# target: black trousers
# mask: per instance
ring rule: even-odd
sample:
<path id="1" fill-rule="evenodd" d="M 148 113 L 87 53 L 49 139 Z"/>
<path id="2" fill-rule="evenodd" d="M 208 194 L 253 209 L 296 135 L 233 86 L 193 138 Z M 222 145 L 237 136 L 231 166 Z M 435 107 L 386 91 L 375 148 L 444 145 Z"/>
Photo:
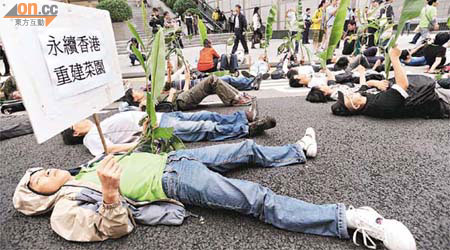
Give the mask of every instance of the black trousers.
<path id="1" fill-rule="evenodd" d="M 310 28 L 311 24 L 309 23 L 308 22 L 305 26 L 305 28 L 302 34 L 302 43 L 304 44 L 308 44 L 309 42 L 309 36 Z"/>
<path id="2" fill-rule="evenodd" d="M 261 42 L 262 37 L 262 33 L 260 28 L 256 30 L 254 30 L 252 38 L 252 47 L 254 47 L 254 44 L 257 44 Z"/>
<path id="3" fill-rule="evenodd" d="M 191 23 L 186 23 L 188 34 L 189 35 L 193 35 L 194 31 L 193 28 L 193 24 Z"/>
<path id="4" fill-rule="evenodd" d="M 234 54 L 237 50 L 239 43 L 240 42 L 241 42 L 243 47 L 244 47 L 244 53 L 247 54 L 249 53 L 249 49 L 248 48 L 246 39 L 244 34 L 242 33 L 244 32 L 235 32 L 235 36 L 234 45 L 232 50 L 232 54 Z"/>
<path id="5" fill-rule="evenodd" d="M 374 34 L 376 33 L 377 29 L 370 27 L 368 29 L 368 38 L 367 47 L 371 47 L 375 46 L 375 38 Z"/>

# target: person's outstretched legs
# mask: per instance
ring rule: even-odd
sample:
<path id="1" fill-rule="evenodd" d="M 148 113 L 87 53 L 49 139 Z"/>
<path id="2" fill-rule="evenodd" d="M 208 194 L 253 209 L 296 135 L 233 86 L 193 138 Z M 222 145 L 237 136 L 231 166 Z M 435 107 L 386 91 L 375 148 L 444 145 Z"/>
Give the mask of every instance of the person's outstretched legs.
<path id="1" fill-rule="evenodd" d="M 249 125 L 246 114 L 243 110 L 229 115 L 224 115 L 206 111 L 202 111 L 193 113 L 175 112 L 167 113 L 163 114 L 160 124 L 160 127 L 174 127 L 174 134 L 179 137 L 182 141 L 189 142 L 208 140 L 209 141 L 220 141 L 245 137 L 249 134 Z"/>
<path id="2" fill-rule="evenodd" d="M 189 159 L 188 155 L 176 160 L 170 159 L 162 180 L 163 189 L 168 197 L 180 201 L 185 204 L 195 205 L 205 207 L 231 210 L 258 218 L 264 222 L 286 230 L 305 233 L 343 238 L 349 238 L 345 214 L 346 210 L 343 204 L 316 205 L 293 198 L 276 194 L 268 188 L 253 182 L 235 179 L 227 178 L 206 168 L 201 162 Z M 203 151 L 209 152 L 210 148 L 203 148 Z"/>
<path id="3" fill-rule="evenodd" d="M 235 88 L 242 91 L 243 90 L 252 90 L 253 88 L 253 83 L 255 79 L 254 77 L 249 78 L 242 76 L 238 77 L 228 76 L 230 75 L 226 76 L 223 76 L 219 78 L 221 80 L 229 84 Z"/>
<path id="4" fill-rule="evenodd" d="M 306 157 L 300 144 L 291 144 L 283 146 L 274 147 L 262 146 L 257 144 L 252 140 L 246 140 L 240 143 L 216 145 L 203 148 L 179 150 L 173 153 L 169 158 L 182 158 L 195 159 L 202 163 L 207 167 L 217 172 L 225 173 L 226 172 L 239 167 L 247 165 L 254 165 L 267 168 L 284 166 L 306 162 Z"/>
<path id="5" fill-rule="evenodd" d="M 187 110 L 195 108 L 202 100 L 208 96 L 213 94 L 217 94 L 224 104 L 228 105 L 232 105 L 235 100 L 236 102 L 239 98 L 239 91 L 234 88 L 228 84 L 218 79 L 217 76 L 211 75 L 200 82 L 193 87 L 188 91 L 182 93 L 178 96 L 177 100 L 180 110 Z"/>

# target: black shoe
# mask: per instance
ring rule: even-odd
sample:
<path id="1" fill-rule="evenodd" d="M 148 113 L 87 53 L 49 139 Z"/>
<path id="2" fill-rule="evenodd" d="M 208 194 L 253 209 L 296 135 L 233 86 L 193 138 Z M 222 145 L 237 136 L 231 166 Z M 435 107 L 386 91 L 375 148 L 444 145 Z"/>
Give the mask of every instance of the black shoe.
<path id="1" fill-rule="evenodd" d="M 253 137 L 259 135 L 261 135 L 264 131 L 275 127 L 276 125 L 276 120 L 272 117 L 268 116 L 256 121 L 249 124 L 249 137 Z"/>
<path id="2" fill-rule="evenodd" d="M 241 71 L 241 74 L 246 77 L 248 78 L 255 77 L 252 75 L 247 71 Z"/>
<path id="3" fill-rule="evenodd" d="M 133 61 L 131 62 L 132 66 L 135 66 L 135 62 Z"/>
<path id="4" fill-rule="evenodd" d="M 255 79 L 253 83 L 253 89 L 255 90 L 259 90 L 261 83 L 262 79 L 262 75 L 260 73 Z"/>

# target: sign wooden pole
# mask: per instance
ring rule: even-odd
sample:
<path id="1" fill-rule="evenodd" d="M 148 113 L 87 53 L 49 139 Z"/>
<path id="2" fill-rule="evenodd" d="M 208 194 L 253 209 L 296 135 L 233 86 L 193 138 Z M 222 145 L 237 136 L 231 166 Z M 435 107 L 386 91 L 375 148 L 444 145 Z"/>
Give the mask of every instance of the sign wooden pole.
<path id="1" fill-rule="evenodd" d="M 99 118 L 97 113 L 94 113 L 93 116 L 94 121 L 98 131 L 104 150 L 104 151 L 106 155 L 108 154 L 108 150 L 102 130 L 100 126 Z"/>

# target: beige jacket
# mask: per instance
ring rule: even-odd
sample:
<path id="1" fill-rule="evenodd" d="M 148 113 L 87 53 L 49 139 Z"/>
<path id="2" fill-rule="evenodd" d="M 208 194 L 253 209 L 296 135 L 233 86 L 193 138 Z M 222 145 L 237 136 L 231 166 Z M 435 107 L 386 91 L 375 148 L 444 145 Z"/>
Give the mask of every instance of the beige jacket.
<path id="1" fill-rule="evenodd" d="M 100 186 L 90 183 L 72 180 L 68 182 L 59 190 L 55 194 L 49 195 L 39 194 L 29 189 L 28 185 L 31 174 L 42 168 L 32 168 L 27 171 L 16 188 L 13 199 L 13 205 L 17 210 L 26 215 L 37 215 L 46 213 L 53 210 L 50 219 L 52 228 L 55 232 L 66 240 L 75 241 L 102 241 L 111 238 L 118 238 L 131 233 L 136 225 L 136 222 L 148 225 L 156 225 L 160 224 L 169 225 L 180 225 L 186 216 L 184 208 L 182 204 L 173 200 L 167 200 L 152 202 L 135 202 L 121 197 L 121 202 L 116 204 L 103 204 Z"/>

